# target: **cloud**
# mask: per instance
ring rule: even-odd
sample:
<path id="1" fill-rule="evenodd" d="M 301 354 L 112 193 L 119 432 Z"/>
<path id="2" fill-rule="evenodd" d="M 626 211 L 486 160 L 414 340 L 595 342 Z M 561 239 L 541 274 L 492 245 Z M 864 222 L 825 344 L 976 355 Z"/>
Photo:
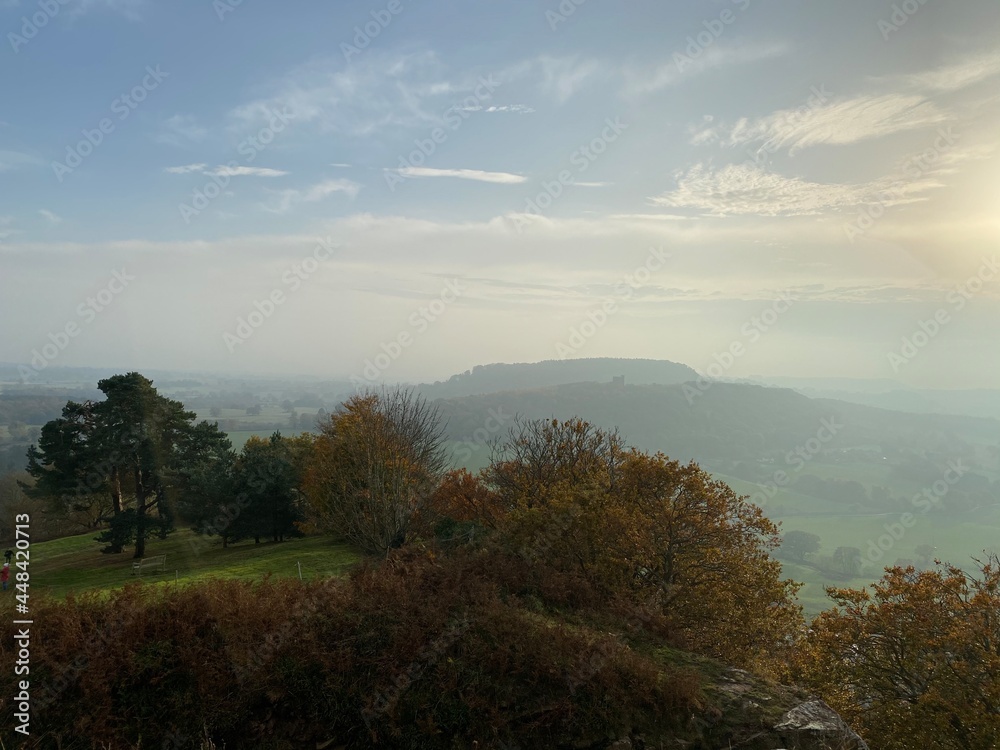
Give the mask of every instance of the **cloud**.
<path id="1" fill-rule="evenodd" d="M 0 172 L 12 170 L 27 166 L 37 165 L 42 163 L 39 159 L 26 153 L 4 150 L 0 150 Z"/>
<path id="2" fill-rule="evenodd" d="M 528 105 L 520 104 L 515 104 L 513 105 L 491 106 L 486 108 L 484 112 L 491 113 L 496 113 L 511 112 L 523 114 L 530 114 L 535 112 L 536 110 Z"/>
<path id="3" fill-rule="evenodd" d="M 208 166 L 206 163 L 198 163 L 196 164 L 192 164 L 165 168 L 165 172 L 173 174 L 204 173 Z"/>
<path id="4" fill-rule="evenodd" d="M 336 193 L 344 193 L 352 199 L 356 197 L 361 188 L 360 184 L 347 179 L 337 179 L 335 180 L 326 180 L 302 190 L 290 189 L 275 192 L 275 200 L 265 206 L 266 210 L 276 213 L 284 213 L 288 211 L 295 205 L 304 202 L 318 202 Z"/>
<path id="5" fill-rule="evenodd" d="M 735 215 L 778 216 L 814 215 L 878 202 L 887 207 L 921 201 L 917 194 L 932 187 L 939 187 L 940 183 L 930 178 L 900 185 L 888 179 L 864 184 L 837 184 L 812 182 L 795 177 L 785 177 L 748 164 L 729 165 L 715 172 L 701 163 L 684 173 L 678 173 L 676 189 L 651 200 L 657 206 L 700 210 L 716 216 Z"/>
<path id="6" fill-rule="evenodd" d="M 209 169 L 207 164 L 200 163 L 165 168 L 166 172 L 172 174 L 186 174 L 197 173 L 209 176 L 228 177 L 239 176 L 279 177 L 289 175 L 287 171 L 266 168 L 230 165 L 222 165 Z"/>
<path id="7" fill-rule="evenodd" d="M 774 44 L 755 45 L 747 44 L 737 46 L 719 43 L 706 49 L 696 58 L 689 57 L 678 50 L 671 61 L 663 63 L 651 69 L 628 68 L 624 71 L 626 95 L 633 96 L 652 93 L 710 71 L 734 65 L 746 64 L 762 60 L 784 56 L 788 51 L 787 45 L 778 43 Z"/>
<path id="8" fill-rule="evenodd" d="M 399 174 L 406 177 L 447 177 L 492 183 L 509 184 L 517 184 L 525 182 L 527 178 L 521 175 L 502 172 L 493 172 L 465 169 L 441 169 L 418 167 L 407 167 L 397 170 Z"/>
<path id="9" fill-rule="evenodd" d="M 769 150 L 787 149 L 793 154 L 800 150 L 821 145 L 843 145 L 856 143 L 905 131 L 939 125 L 951 120 L 952 116 L 921 95 L 892 93 L 879 95 L 865 95 L 792 109 L 780 110 L 764 117 L 753 119 L 743 118 L 731 126 L 722 125 L 697 132 L 691 142 L 696 144 L 717 140 L 724 146 L 737 146 L 756 143 L 768 145 Z"/>
<path id="10" fill-rule="evenodd" d="M 61 223 L 63 219 L 50 210 L 45 209 L 41 209 L 37 212 L 51 224 L 55 225 Z"/>
<path id="11" fill-rule="evenodd" d="M 195 116 L 185 115 L 174 115 L 163 122 L 161 132 L 155 136 L 154 140 L 160 143 L 180 147 L 204 141 L 209 131 L 204 127 L 198 124 Z"/>
<path id="12" fill-rule="evenodd" d="M 530 114 L 535 112 L 536 110 L 528 105 L 518 104 L 512 105 L 491 106 L 477 105 L 464 106 L 457 109 L 460 112 L 508 113 L 509 112 L 521 114 Z"/>
<path id="13" fill-rule="evenodd" d="M 987 53 L 978 54 L 957 62 L 924 72 L 903 76 L 899 80 L 906 84 L 922 91 L 943 92 L 951 92 L 959 90 L 996 76 L 1000 73 L 1000 53 L 992 51 Z"/>
<path id="14" fill-rule="evenodd" d="M 265 168 L 241 166 L 220 166 L 205 173 L 211 176 L 247 176 L 278 177 L 288 175 L 287 171 Z"/>
<path id="15" fill-rule="evenodd" d="M 931 70 L 900 76 L 873 78 L 874 83 L 893 91 L 863 94 L 834 100 L 823 90 L 816 90 L 804 106 L 776 111 L 763 117 L 739 119 L 734 125 L 717 124 L 694 129 L 690 144 L 697 145 L 714 142 L 724 146 L 737 146 L 749 144 L 767 144 L 770 150 L 787 149 L 791 155 L 800 150 L 822 145 L 848 145 L 913 130 L 938 126 L 958 119 L 956 113 L 942 108 L 932 100 L 932 96 L 959 90 L 1000 75 L 1000 53 L 991 51 Z M 713 118 L 706 116 L 705 121 L 712 124 Z"/>
<path id="16" fill-rule="evenodd" d="M 0 242 L 15 234 L 19 234 L 20 230 L 13 229 L 11 226 L 13 223 L 13 217 L 9 216 L 0 216 Z"/>
<path id="17" fill-rule="evenodd" d="M 575 56 L 569 57 L 558 57 L 542 56 L 537 61 L 537 66 L 540 72 L 542 90 L 560 104 L 564 103 L 582 90 L 593 81 L 596 76 L 602 69 L 601 63 L 596 60 L 582 60 Z"/>
<path id="18" fill-rule="evenodd" d="M 295 123 L 308 123 L 325 132 L 334 132 L 354 136 L 367 136 L 386 129 L 408 129 L 442 124 L 450 109 L 458 110 L 463 104 L 459 98 L 479 91 L 476 104 L 484 104 L 492 98 L 492 88 L 481 86 L 486 77 L 467 71 L 452 75 L 432 51 L 392 54 L 380 53 L 372 50 L 345 68 L 341 58 L 326 58 L 295 67 L 275 81 L 264 87 L 271 92 L 234 108 L 229 115 L 233 129 L 241 133 L 271 119 L 274 110 L 289 112 Z"/>

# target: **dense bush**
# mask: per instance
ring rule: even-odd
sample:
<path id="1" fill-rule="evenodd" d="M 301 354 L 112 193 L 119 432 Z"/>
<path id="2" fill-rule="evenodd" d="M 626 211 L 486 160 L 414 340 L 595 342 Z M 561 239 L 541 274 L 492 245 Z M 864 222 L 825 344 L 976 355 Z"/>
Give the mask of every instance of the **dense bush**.
<path id="1" fill-rule="evenodd" d="M 309 583 L 219 581 L 177 588 L 134 585 L 113 593 L 34 601 L 31 674 L 34 711 L 30 747 L 91 748 L 197 747 L 207 737 L 220 747 L 284 748 L 321 746 L 431 748 L 509 745 L 557 747 L 576 741 L 597 742 L 631 731 L 664 731 L 705 708 L 696 675 L 681 668 L 663 668 L 648 653 L 586 623 L 618 621 L 618 634 L 635 633 L 640 616 L 604 605 L 583 580 L 493 553 L 461 552 L 443 559 L 419 552 L 398 552 L 380 566 L 360 569 L 348 578 Z M 15 694 L 9 605 L 5 610 L 0 662 L 0 687 L 6 696 Z"/>

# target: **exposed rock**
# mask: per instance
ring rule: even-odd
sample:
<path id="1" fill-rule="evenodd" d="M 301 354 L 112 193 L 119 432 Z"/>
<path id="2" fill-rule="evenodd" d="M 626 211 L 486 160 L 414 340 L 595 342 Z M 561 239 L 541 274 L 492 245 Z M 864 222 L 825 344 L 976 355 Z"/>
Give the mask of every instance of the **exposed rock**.
<path id="1" fill-rule="evenodd" d="M 801 704 L 788 711 L 774 729 L 786 739 L 789 748 L 800 747 L 807 750 L 868 750 L 867 744 L 850 727 L 844 720 L 825 703 L 819 700 L 813 700 Z"/>
<path id="2" fill-rule="evenodd" d="M 659 732 L 632 736 L 632 748 L 669 748 L 679 750 L 717 750 L 721 748 L 736 750 L 870 750 L 864 740 L 828 705 L 799 689 L 770 682 L 743 670 L 726 667 L 711 660 L 675 651 L 662 650 L 659 655 L 675 665 L 682 664 L 697 669 L 705 681 L 705 692 L 709 702 L 704 711 L 691 716 L 685 727 L 668 735 Z"/>

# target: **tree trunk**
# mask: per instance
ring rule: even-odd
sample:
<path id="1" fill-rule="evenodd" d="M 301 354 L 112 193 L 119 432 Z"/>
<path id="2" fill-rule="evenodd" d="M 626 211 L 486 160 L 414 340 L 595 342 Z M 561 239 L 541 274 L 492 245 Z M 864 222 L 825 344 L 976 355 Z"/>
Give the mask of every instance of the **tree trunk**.
<path id="1" fill-rule="evenodd" d="M 113 517 L 118 517 L 122 513 L 121 494 L 121 483 L 118 465 L 113 465 L 111 471 L 111 492 L 113 508 Z M 113 543 L 109 545 L 112 553 L 120 553 L 124 550 L 121 545 Z"/>
<path id="2" fill-rule="evenodd" d="M 113 465 L 111 475 L 111 490 L 113 506 L 113 513 L 115 517 L 122 512 L 121 497 L 121 485 L 118 465 Z"/>
<path id="3" fill-rule="evenodd" d="M 145 539 L 146 531 L 145 527 L 148 493 L 143 483 L 142 470 L 137 468 L 134 473 L 135 478 L 136 496 L 136 509 L 135 548 L 134 558 L 143 558 L 145 551 Z"/>

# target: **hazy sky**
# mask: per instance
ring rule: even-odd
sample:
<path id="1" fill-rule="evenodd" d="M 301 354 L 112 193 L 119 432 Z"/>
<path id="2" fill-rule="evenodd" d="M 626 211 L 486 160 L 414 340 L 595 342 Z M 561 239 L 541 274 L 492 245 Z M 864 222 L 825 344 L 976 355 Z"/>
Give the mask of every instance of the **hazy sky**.
<path id="1" fill-rule="evenodd" d="M 480 363 L 602 356 L 666 358 L 715 374 L 885 377 L 935 387 L 1000 387 L 1000 165 L 996 155 L 1000 106 L 1000 8 L 994 0 L 824 2 L 551 0 L 536 2 L 177 0 L 0 0 L 0 86 L 0 362 L 362 376 L 396 379 L 437 379 Z"/>

